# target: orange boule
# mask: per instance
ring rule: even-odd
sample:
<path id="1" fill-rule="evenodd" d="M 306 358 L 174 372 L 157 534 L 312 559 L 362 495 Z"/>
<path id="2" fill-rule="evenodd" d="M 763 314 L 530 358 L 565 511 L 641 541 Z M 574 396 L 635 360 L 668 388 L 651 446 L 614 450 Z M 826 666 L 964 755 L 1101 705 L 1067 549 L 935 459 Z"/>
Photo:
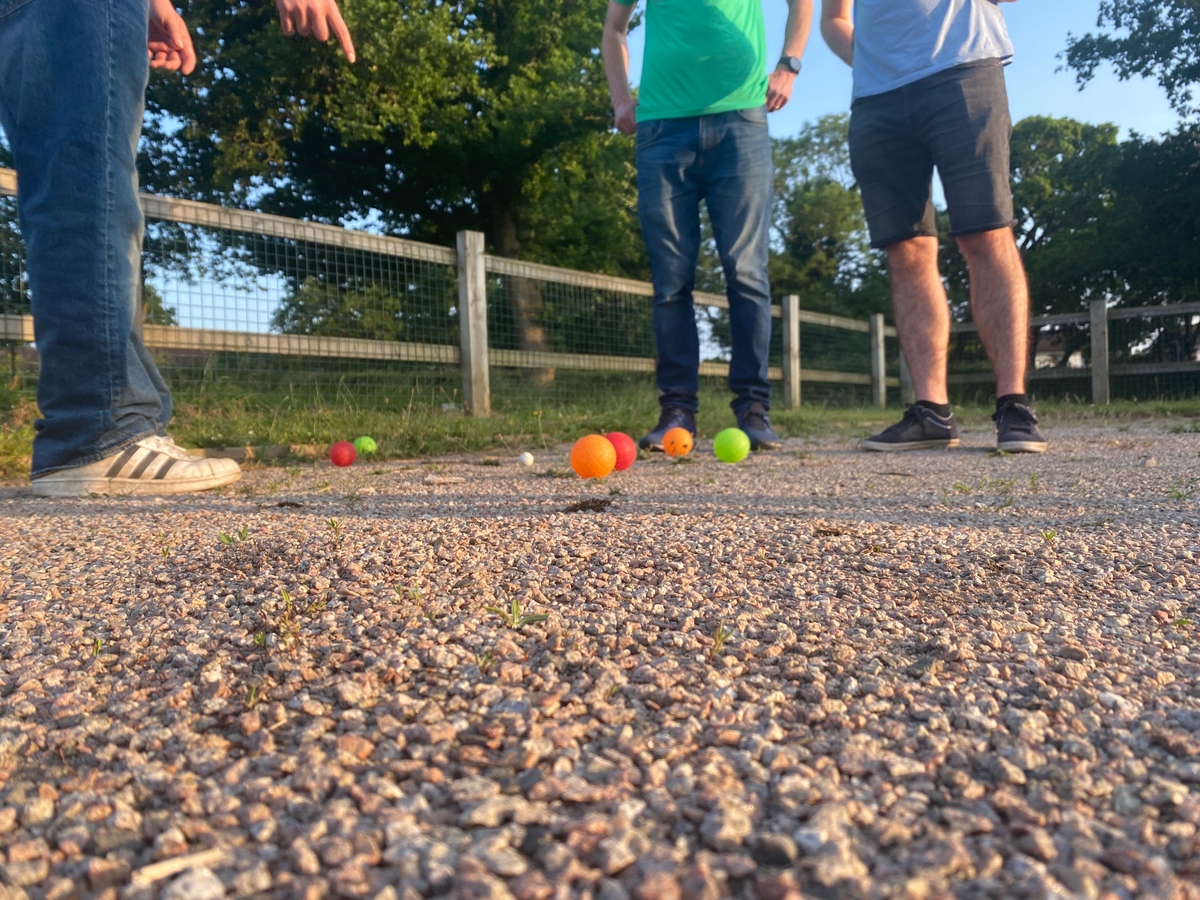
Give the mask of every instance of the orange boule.
<path id="1" fill-rule="evenodd" d="M 614 469 L 616 464 L 616 451 L 612 443 L 603 435 L 588 435 L 581 438 L 574 444 L 570 456 L 570 462 L 573 469 L 583 479 L 607 477 Z"/>
<path id="2" fill-rule="evenodd" d="M 663 438 L 663 448 L 666 453 L 673 458 L 680 458 L 688 455 L 694 447 L 694 439 L 692 434 L 686 429 L 682 427 L 675 427 L 666 432 Z"/>

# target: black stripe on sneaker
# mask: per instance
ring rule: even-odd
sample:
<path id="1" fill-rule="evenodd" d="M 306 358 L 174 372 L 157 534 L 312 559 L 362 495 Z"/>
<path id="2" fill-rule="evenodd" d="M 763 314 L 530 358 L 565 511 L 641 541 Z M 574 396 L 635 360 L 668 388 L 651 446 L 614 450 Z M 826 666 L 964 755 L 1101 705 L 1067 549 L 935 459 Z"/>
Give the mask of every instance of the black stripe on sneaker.
<path id="1" fill-rule="evenodd" d="M 162 480 L 178 460 L 174 458 L 168 458 L 167 462 L 159 469 L 154 477 L 155 480 Z"/>
<path id="2" fill-rule="evenodd" d="M 129 478 L 133 480 L 139 479 L 148 468 L 153 461 L 165 455 L 158 451 L 155 451 L 147 454 L 135 468 L 130 475 Z"/>
<path id="3" fill-rule="evenodd" d="M 135 444 L 126 449 L 114 462 L 104 477 L 107 478 L 115 478 L 132 457 L 142 448 Z"/>

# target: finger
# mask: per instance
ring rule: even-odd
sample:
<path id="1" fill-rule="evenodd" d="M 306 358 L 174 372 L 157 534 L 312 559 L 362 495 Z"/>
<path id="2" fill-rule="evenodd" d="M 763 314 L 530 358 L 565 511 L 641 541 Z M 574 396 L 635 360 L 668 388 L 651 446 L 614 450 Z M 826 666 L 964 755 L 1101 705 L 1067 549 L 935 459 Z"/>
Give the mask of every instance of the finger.
<path id="1" fill-rule="evenodd" d="M 315 13 L 311 21 L 311 28 L 313 37 L 320 42 L 324 42 L 329 39 L 330 33 L 326 17 Z"/>
<path id="2" fill-rule="evenodd" d="M 293 19 L 295 23 L 297 33 L 301 36 L 308 37 L 311 33 L 310 20 L 307 5 L 302 2 L 293 13 Z"/>
<path id="3" fill-rule="evenodd" d="M 291 18 L 291 13 L 280 1 L 277 5 L 280 21 L 281 29 L 286 36 L 291 36 L 294 32 L 294 27 Z"/>
<path id="4" fill-rule="evenodd" d="M 349 62 L 354 63 L 356 59 L 356 54 L 349 30 L 344 21 L 339 11 L 335 5 L 330 15 L 330 20 L 334 34 L 337 36 L 344 53 Z"/>
<path id="5" fill-rule="evenodd" d="M 191 37 L 186 24 L 182 18 L 177 17 L 172 24 L 172 36 L 175 43 L 180 64 L 179 68 L 185 76 L 194 70 L 196 63 L 196 55 Z"/>

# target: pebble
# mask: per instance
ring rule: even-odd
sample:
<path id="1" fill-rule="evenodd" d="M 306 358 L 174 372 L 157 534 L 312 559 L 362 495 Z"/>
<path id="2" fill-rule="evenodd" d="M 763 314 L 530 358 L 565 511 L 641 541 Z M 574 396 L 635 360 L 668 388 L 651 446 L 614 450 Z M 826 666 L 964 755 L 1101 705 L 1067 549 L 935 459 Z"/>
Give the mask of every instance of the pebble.
<path id="1" fill-rule="evenodd" d="M 168 884 L 162 892 L 160 900 L 222 900 L 226 893 L 225 885 L 206 867 L 198 867 L 186 871 Z"/>

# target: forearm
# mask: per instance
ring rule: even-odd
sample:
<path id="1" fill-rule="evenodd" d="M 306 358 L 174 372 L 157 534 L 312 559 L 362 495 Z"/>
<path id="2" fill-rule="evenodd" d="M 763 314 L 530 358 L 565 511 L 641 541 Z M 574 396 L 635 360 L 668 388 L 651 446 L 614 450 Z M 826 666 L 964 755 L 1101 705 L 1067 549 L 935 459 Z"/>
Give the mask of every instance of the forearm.
<path id="1" fill-rule="evenodd" d="M 814 0 L 789 0 L 789 9 L 785 31 L 782 55 L 799 58 L 803 56 L 810 35 L 814 8 Z"/>
<path id="2" fill-rule="evenodd" d="M 822 8 L 820 29 L 827 46 L 848 65 L 853 66 L 854 44 L 853 0 L 822 0 Z"/>
<path id="3" fill-rule="evenodd" d="M 632 100 L 632 95 L 628 76 L 629 66 L 629 53 L 625 32 L 606 27 L 602 39 L 602 55 L 611 98 L 614 108 Z"/>
<path id="4" fill-rule="evenodd" d="M 840 18 L 823 18 L 821 24 L 821 33 L 827 45 L 831 51 L 848 65 L 853 66 L 854 50 L 854 26 L 850 19 Z"/>

